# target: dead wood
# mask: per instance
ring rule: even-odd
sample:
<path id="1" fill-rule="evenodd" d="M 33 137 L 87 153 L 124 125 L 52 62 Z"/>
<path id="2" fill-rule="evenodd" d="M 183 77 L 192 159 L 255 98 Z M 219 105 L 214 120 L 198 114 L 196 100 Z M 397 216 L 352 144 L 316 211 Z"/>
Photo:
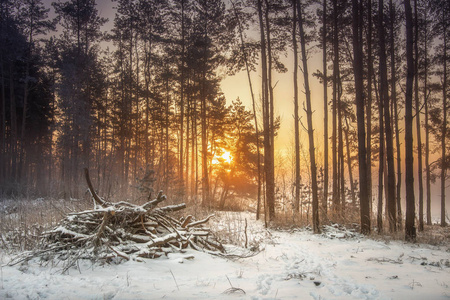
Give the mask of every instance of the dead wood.
<path id="1" fill-rule="evenodd" d="M 89 172 L 85 168 L 85 175 L 87 184 L 95 205 L 93 210 L 71 213 L 61 220 L 58 226 L 42 234 L 40 247 L 34 251 L 24 254 L 9 263 L 13 265 L 37 257 L 47 261 L 54 259 L 67 261 L 65 268 L 75 265 L 77 259 L 90 259 L 96 261 L 127 260 L 139 258 L 156 258 L 174 251 L 182 251 L 188 247 L 200 251 L 204 251 L 214 254 L 223 254 L 225 250 L 221 243 L 216 240 L 210 229 L 204 226 L 213 216 L 197 221 L 191 214 L 185 218 L 177 218 L 169 214 L 187 208 L 183 203 L 156 208 L 159 204 L 166 200 L 166 196 L 160 191 L 156 198 L 142 205 L 138 205 L 124 201 L 113 203 L 107 202 L 98 196 L 93 187 L 89 177 Z"/>

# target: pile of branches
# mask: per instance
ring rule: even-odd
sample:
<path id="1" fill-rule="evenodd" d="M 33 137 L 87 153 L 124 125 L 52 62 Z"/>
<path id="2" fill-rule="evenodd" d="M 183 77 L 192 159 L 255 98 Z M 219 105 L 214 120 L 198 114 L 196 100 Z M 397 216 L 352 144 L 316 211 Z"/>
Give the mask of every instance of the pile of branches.
<path id="1" fill-rule="evenodd" d="M 171 205 L 158 208 L 158 204 L 167 199 L 161 191 L 156 198 L 142 205 L 137 205 L 123 201 L 116 203 L 111 203 L 103 200 L 95 192 L 90 181 L 88 170 L 85 168 L 85 175 L 95 206 L 93 210 L 71 213 L 64 218 L 58 226 L 49 231 L 43 233 L 40 248 L 15 259 L 9 264 L 12 265 L 36 257 L 49 261 L 54 259 L 70 261 L 69 265 L 73 265 L 78 259 L 105 260 L 126 260 L 142 258 L 156 258 L 171 252 L 180 252 L 189 247 L 196 250 L 216 254 L 221 254 L 225 252 L 224 248 L 221 243 L 216 240 L 210 230 L 205 225 L 213 215 L 198 221 L 191 215 L 177 219 L 168 214 L 186 208 L 186 204 Z"/>

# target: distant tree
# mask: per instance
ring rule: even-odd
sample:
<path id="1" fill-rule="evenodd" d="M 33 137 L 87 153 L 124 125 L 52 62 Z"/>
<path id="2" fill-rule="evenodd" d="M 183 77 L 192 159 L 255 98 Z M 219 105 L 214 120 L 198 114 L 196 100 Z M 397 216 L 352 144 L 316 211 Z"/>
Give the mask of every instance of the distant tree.
<path id="1" fill-rule="evenodd" d="M 46 23 L 47 16 L 41 2 L 17 2 L 3 1 L 0 5 L 0 48 L 1 104 L 0 108 L 1 116 L 0 183 L 0 191 L 8 195 L 21 195 L 26 192 L 28 194 L 37 192 L 41 195 L 47 194 L 45 181 L 51 143 L 50 130 L 50 122 L 52 115 L 50 88 L 51 84 L 43 66 L 43 60 L 40 55 L 40 45 L 35 40 L 36 35 L 45 33 L 52 25 Z M 37 153 L 41 154 L 38 158 Z"/>
<path id="2" fill-rule="evenodd" d="M 227 116 L 228 122 L 226 133 L 226 144 L 224 149 L 228 149 L 230 153 L 230 161 L 226 161 L 218 152 L 219 177 L 223 183 L 222 191 L 219 200 L 219 207 L 222 208 L 226 207 L 227 199 L 230 195 L 236 196 L 236 195 L 247 198 L 253 196 L 255 191 L 255 177 L 257 177 L 257 153 L 256 145 L 257 137 L 252 122 L 253 116 L 251 112 L 247 110 L 240 100 L 236 99 L 231 105 Z"/>
<path id="3" fill-rule="evenodd" d="M 63 28 L 59 44 L 60 50 L 58 93 L 60 100 L 60 107 L 61 117 L 59 121 L 60 127 L 59 144 L 62 157 L 62 165 L 61 170 L 64 181 L 65 197 L 78 196 L 77 184 L 81 178 L 81 164 L 89 168 L 90 163 L 90 156 L 92 148 L 91 137 L 93 130 L 93 109 L 94 99 L 98 99 L 103 91 L 99 83 L 103 76 L 97 72 L 100 70 L 98 57 L 99 51 L 98 44 L 102 38 L 100 28 L 107 20 L 98 16 L 95 0 L 70 0 L 66 2 L 54 2 L 53 5 L 56 13 L 60 19 L 60 24 Z"/>
<path id="4" fill-rule="evenodd" d="M 231 1 L 233 8 L 234 16 L 237 23 L 237 31 L 238 29 L 240 55 L 237 57 L 241 57 L 239 61 L 243 61 L 247 75 L 252 102 L 252 106 L 255 128 L 257 156 L 257 175 L 258 189 L 257 202 L 256 219 L 259 220 L 261 205 L 261 187 L 262 183 L 261 164 L 260 143 L 259 134 L 258 119 L 256 111 L 256 102 L 251 76 L 251 71 L 254 71 L 256 62 L 255 58 L 257 49 L 254 44 L 245 42 L 244 37 L 244 30 L 248 25 L 249 21 L 252 21 L 250 13 L 244 11 L 242 2 L 236 2 Z M 237 65 L 241 65 L 243 63 L 237 63 Z"/>
<path id="5" fill-rule="evenodd" d="M 323 75 L 323 89 L 324 117 L 324 161 L 323 190 L 322 209 L 325 214 L 327 213 L 328 201 L 328 192 L 329 170 L 329 156 L 328 152 L 329 148 L 328 139 L 329 139 L 328 132 L 328 89 L 327 66 L 327 36 L 328 32 L 327 23 L 327 0 L 323 0 L 322 5 L 322 53 Z"/>
<path id="6" fill-rule="evenodd" d="M 429 158 L 430 154 L 430 132 L 429 111 L 431 106 L 430 91 L 430 75 L 433 61 L 432 63 L 430 52 L 434 38 L 434 34 L 432 29 L 433 21 L 430 17 L 430 8 L 427 1 L 418 1 L 418 33 L 420 38 L 418 40 L 419 54 L 419 78 L 423 83 L 422 95 L 424 111 L 425 145 L 425 152 L 424 156 L 426 184 L 426 213 L 427 225 L 432 225 L 431 214 L 431 171 Z"/>
<path id="7" fill-rule="evenodd" d="M 437 36 L 441 42 L 436 47 L 436 59 L 439 63 L 440 66 L 437 72 L 441 80 L 442 101 L 441 108 L 442 116 L 439 135 L 441 144 L 441 156 L 439 164 L 441 169 L 440 175 L 441 183 L 441 226 L 446 226 L 446 210 L 445 206 L 446 190 L 446 172 L 449 167 L 448 165 L 447 146 L 447 136 L 449 131 L 448 126 L 448 120 L 447 112 L 449 104 L 448 99 L 449 82 L 448 77 L 448 63 L 450 55 L 448 54 L 450 29 L 450 4 L 446 1 L 435 0 L 431 2 L 432 11 L 436 21 L 434 30 L 437 32 Z"/>
<path id="8" fill-rule="evenodd" d="M 30 90 L 33 86 L 33 79 L 30 75 L 30 62 L 35 54 L 37 45 L 35 40 L 37 36 L 45 34 L 49 31 L 55 29 L 55 23 L 47 19 L 49 10 L 45 8 L 41 0 L 21 0 L 18 13 L 20 17 L 19 21 L 21 25 L 23 33 L 27 38 L 27 47 L 24 55 L 25 67 L 24 82 L 22 120 L 21 144 L 25 143 L 24 142 L 26 126 L 28 103 L 28 97 Z"/>
<path id="9" fill-rule="evenodd" d="M 210 181 L 208 168 L 208 158 L 210 154 L 208 150 L 208 131 L 207 124 L 208 98 L 214 96 L 212 87 L 217 86 L 217 79 L 212 74 L 218 66 L 224 63 L 223 56 L 233 36 L 227 34 L 230 29 L 226 25 L 226 11 L 224 2 L 221 0 L 213 1 L 198 1 L 196 8 L 196 16 L 194 19 L 194 40 L 193 45 L 198 54 L 199 60 L 195 63 L 198 65 L 200 106 L 201 141 L 202 175 L 202 203 L 209 206 L 210 200 Z"/>

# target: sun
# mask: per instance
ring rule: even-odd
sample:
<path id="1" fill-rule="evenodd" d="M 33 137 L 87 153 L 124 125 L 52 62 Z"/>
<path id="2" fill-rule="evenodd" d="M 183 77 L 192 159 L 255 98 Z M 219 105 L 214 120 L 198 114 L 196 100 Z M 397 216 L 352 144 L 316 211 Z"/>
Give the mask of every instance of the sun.
<path id="1" fill-rule="evenodd" d="M 230 164 L 233 160 L 233 158 L 230 152 L 225 150 L 222 150 L 223 154 L 219 156 L 215 155 L 213 158 L 211 163 L 214 164 L 225 163 Z"/>
<path id="2" fill-rule="evenodd" d="M 229 151 L 225 151 L 223 155 L 221 156 L 224 161 L 224 162 L 229 163 L 231 163 L 233 159 L 231 153 Z"/>

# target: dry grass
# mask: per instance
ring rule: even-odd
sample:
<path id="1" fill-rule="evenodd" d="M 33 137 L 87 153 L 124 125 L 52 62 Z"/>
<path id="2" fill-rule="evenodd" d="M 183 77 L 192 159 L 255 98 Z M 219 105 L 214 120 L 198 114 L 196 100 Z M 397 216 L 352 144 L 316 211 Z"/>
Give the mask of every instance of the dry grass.
<path id="1" fill-rule="evenodd" d="M 22 200 L 6 200 L 0 201 L 0 248 L 9 251 L 21 251 L 33 249 L 39 241 L 39 237 L 42 232 L 56 226 L 68 213 L 92 209 L 93 203 L 87 194 L 84 199 L 78 200 L 37 199 L 33 200 L 26 199 Z M 203 207 L 199 199 L 186 199 L 187 208 L 183 211 L 183 215 L 194 215 L 198 220 L 213 213 L 217 216 L 210 222 L 212 230 L 221 242 L 246 247 L 258 247 L 263 238 L 268 238 L 270 234 L 264 227 L 264 213 L 261 214 L 261 223 L 249 222 L 255 217 L 255 213 L 246 213 L 231 211 L 215 211 L 214 207 Z M 305 212 L 301 214 L 287 209 L 276 213 L 277 218 L 268 225 L 272 228 L 289 229 L 295 228 L 310 227 L 311 221 L 311 216 Z M 442 227 L 438 225 L 426 226 L 423 232 L 417 232 L 417 243 L 448 247 L 450 252 L 450 227 Z M 336 214 L 329 210 L 326 218 L 322 211 L 319 218 L 322 225 L 340 224 L 347 228 L 359 231 L 359 214 L 353 209 L 349 209 L 343 214 Z M 369 237 L 376 240 L 390 241 L 395 240 L 404 241 L 404 231 L 389 233 L 385 227 L 382 235 L 374 230 Z M 179 204 L 182 200 L 168 197 L 168 204 Z M 372 224 L 376 224 L 374 219 Z"/>
<path id="2" fill-rule="evenodd" d="M 41 233 L 55 226 L 67 214 L 71 212 L 80 211 L 92 208 L 92 202 L 88 200 L 66 200 L 44 199 L 41 198 L 33 200 L 25 199 L 4 200 L 0 202 L 0 248 L 10 251 L 23 251 L 33 249 L 39 241 L 39 237 Z"/>
<path id="3" fill-rule="evenodd" d="M 424 231 L 418 232 L 417 237 L 417 242 L 419 243 L 440 246 L 440 245 L 449 247 L 448 249 L 450 252 L 450 226 L 442 227 L 436 224 L 437 225 L 425 225 Z"/>
<path id="4" fill-rule="evenodd" d="M 450 226 L 442 227 L 436 224 L 434 225 L 424 225 L 424 231 L 419 231 L 416 227 L 416 235 L 417 233 L 416 242 L 418 244 L 425 244 L 435 246 L 447 247 L 447 250 L 450 251 Z M 391 232 L 390 233 L 386 223 L 381 234 L 374 230 L 369 236 L 370 238 L 376 240 L 382 240 L 386 242 L 395 241 L 405 241 L 405 232 L 403 228 L 395 232 Z"/>

